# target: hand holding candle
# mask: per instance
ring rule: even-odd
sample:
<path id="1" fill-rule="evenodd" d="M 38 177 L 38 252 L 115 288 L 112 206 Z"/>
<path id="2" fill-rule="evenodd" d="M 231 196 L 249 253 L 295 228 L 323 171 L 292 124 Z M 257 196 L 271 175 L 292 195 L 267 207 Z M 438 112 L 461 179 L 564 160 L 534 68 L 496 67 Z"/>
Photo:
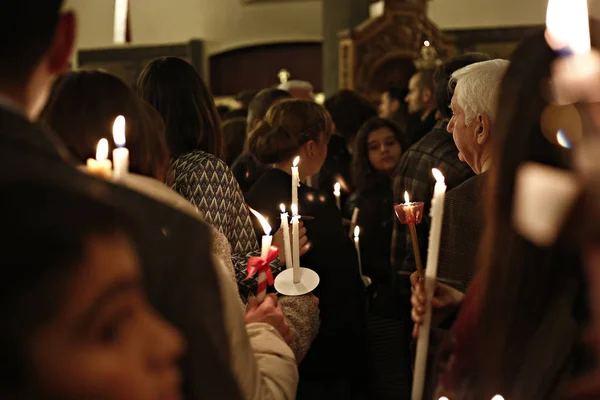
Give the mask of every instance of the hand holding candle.
<path id="1" fill-rule="evenodd" d="M 125 147 L 126 143 L 125 130 L 126 127 L 125 118 L 121 115 L 115 119 L 113 126 L 113 139 L 116 147 L 113 151 L 114 175 L 114 179 L 117 180 L 121 179 L 124 175 L 128 173 L 129 167 L 129 150 Z"/>
<path id="2" fill-rule="evenodd" d="M 426 369 L 430 331 L 431 327 L 431 300 L 433 296 L 437 274 L 444 205 L 446 188 L 444 175 L 439 170 L 434 168 L 432 172 L 436 180 L 432 202 L 431 211 L 431 225 L 429 239 L 429 243 L 427 265 L 425 272 L 425 288 L 427 299 L 425 314 L 423 323 L 420 328 L 415 361 L 412 392 L 412 400 L 422 400 L 423 398 Z"/>
<path id="3" fill-rule="evenodd" d="M 87 159 L 87 171 L 92 175 L 105 178 L 110 178 L 112 171 L 112 165 L 111 161 L 107 159 L 108 157 L 108 141 L 103 138 L 98 142 L 96 154 L 96 159 Z"/>

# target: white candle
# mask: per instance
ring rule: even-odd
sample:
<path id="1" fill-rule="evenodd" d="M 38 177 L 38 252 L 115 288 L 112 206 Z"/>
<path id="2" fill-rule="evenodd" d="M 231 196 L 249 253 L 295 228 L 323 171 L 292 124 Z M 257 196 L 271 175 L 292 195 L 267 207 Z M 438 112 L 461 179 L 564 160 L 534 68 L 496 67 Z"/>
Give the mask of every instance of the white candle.
<path id="1" fill-rule="evenodd" d="M 288 214 L 285 210 L 285 205 L 281 203 L 280 208 L 282 212 L 281 215 L 281 228 L 283 232 L 284 247 L 285 255 L 286 268 L 288 269 L 293 267 L 292 256 L 289 227 L 288 220 Z"/>
<path id="2" fill-rule="evenodd" d="M 336 204 L 339 210 L 340 208 L 341 210 L 341 197 L 340 199 L 341 193 L 341 186 L 340 182 L 336 182 L 334 185 L 334 195 L 336 199 Z"/>
<path id="3" fill-rule="evenodd" d="M 298 207 L 298 188 L 300 184 L 299 172 L 298 165 L 300 160 L 299 156 L 294 159 L 292 169 L 291 167 L 292 177 L 292 206 L 294 206 Z"/>
<path id="4" fill-rule="evenodd" d="M 110 178 L 112 171 L 112 165 L 111 161 L 107 159 L 108 157 L 108 143 L 107 139 L 103 138 L 98 142 L 96 154 L 96 159 L 87 159 L 87 170 L 90 174 L 101 177 L 106 178 Z"/>
<path id="5" fill-rule="evenodd" d="M 359 239 L 360 229 L 359 225 L 358 227 L 357 225 L 354 230 L 354 240 L 355 246 L 357 253 L 358 259 L 359 273 L 362 279 L 363 276 L 362 265 L 362 264 Z"/>
<path id="6" fill-rule="evenodd" d="M 588 0 L 548 0 L 546 19 L 546 39 L 551 48 L 558 51 L 563 51 L 574 54 L 582 54 L 589 53 L 591 49 L 591 44 L 589 24 L 588 7 Z"/>
<path id="7" fill-rule="evenodd" d="M 425 272 L 425 289 L 427 297 L 424 319 L 419 331 L 413 379 L 412 396 L 412 400 L 422 400 L 423 396 L 426 370 L 429 340 L 431 325 L 431 303 L 437 274 L 440 242 L 446 188 L 444 175 L 438 170 L 434 168 L 432 172 L 436 180 L 430 213 L 431 217 L 431 224 L 429 238 L 428 255 L 427 264 Z"/>
<path id="8" fill-rule="evenodd" d="M 261 257 L 263 260 L 267 260 L 269 251 L 272 243 L 271 228 L 267 220 L 259 213 L 251 208 L 249 208 L 252 213 L 257 217 L 261 224 L 265 233 L 262 237 L 261 253 Z M 259 285 L 266 280 L 266 272 L 260 271 L 258 274 L 257 280 Z M 260 304 L 263 301 L 266 295 L 266 289 L 263 291 L 259 291 L 257 294 L 257 299 Z"/>
<path id="9" fill-rule="evenodd" d="M 113 151 L 114 179 L 117 180 L 123 177 L 129 171 L 129 151 L 125 146 L 126 142 L 125 133 L 125 118 L 121 115 L 115 119 L 113 126 L 113 139 L 116 147 Z"/>
<path id="10" fill-rule="evenodd" d="M 127 21 L 127 17 L 129 4 L 129 0 L 115 0 L 114 19 L 114 26 L 113 39 L 115 44 L 124 44 L 126 41 Z"/>
<path id="11" fill-rule="evenodd" d="M 294 283 L 299 283 L 301 278 L 300 275 L 300 260 L 299 233 L 299 221 L 300 217 L 298 213 L 297 205 L 292 204 L 292 221 L 293 243 L 293 279 Z"/>

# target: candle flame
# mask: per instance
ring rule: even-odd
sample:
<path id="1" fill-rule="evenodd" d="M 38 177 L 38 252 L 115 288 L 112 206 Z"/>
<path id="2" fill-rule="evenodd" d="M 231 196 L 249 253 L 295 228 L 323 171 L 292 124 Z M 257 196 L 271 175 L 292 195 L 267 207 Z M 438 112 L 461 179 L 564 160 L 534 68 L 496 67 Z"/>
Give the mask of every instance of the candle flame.
<path id="1" fill-rule="evenodd" d="M 293 216 L 297 216 L 298 214 L 298 208 L 297 204 L 292 204 L 291 206 L 292 214 Z"/>
<path id="2" fill-rule="evenodd" d="M 491 400 L 504 400 L 504 397 L 501 395 L 498 394 L 494 396 Z"/>
<path id="3" fill-rule="evenodd" d="M 445 183 L 445 178 L 441 171 L 439 169 L 435 168 L 433 168 L 432 171 L 432 173 L 437 182 Z"/>
<path id="4" fill-rule="evenodd" d="M 298 156 L 294 159 L 293 163 L 293 167 L 297 167 L 299 163 L 300 159 L 300 157 Z"/>
<path id="5" fill-rule="evenodd" d="M 360 227 L 357 225 L 354 230 L 354 237 L 357 238 L 359 237 L 360 231 Z"/>
<path id="6" fill-rule="evenodd" d="M 264 231 L 265 235 L 270 235 L 272 229 L 267 220 L 267 219 L 255 210 L 250 207 L 248 207 L 251 213 L 255 215 L 261 224 Z"/>
<path id="7" fill-rule="evenodd" d="M 550 47 L 555 50 L 563 50 L 566 48 L 575 54 L 586 53 L 590 51 L 591 47 L 588 10 L 587 0 L 549 0 L 548 3 L 546 19 L 546 39 Z"/>
<path id="8" fill-rule="evenodd" d="M 113 126 L 113 139 L 117 147 L 125 147 L 126 142 L 125 133 L 125 118 L 120 114 L 115 120 Z"/>
<path id="9" fill-rule="evenodd" d="M 438 399 L 439 400 L 449 400 L 447 397 L 443 396 Z"/>
<path id="10" fill-rule="evenodd" d="M 404 195 L 405 203 L 408 204 L 410 203 L 410 200 L 409 195 L 407 191 L 405 191 Z"/>
<path id="11" fill-rule="evenodd" d="M 334 185 L 334 194 L 336 195 L 340 195 L 341 185 L 341 183 L 340 182 L 336 182 Z"/>
<path id="12" fill-rule="evenodd" d="M 103 138 L 98 142 L 96 154 L 96 160 L 99 161 L 103 161 L 107 160 L 108 157 L 109 147 L 107 139 Z"/>
<path id="13" fill-rule="evenodd" d="M 557 141 L 559 145 L 565 148 L 570 149 L 572 148 L 571 141 L 570 143 L 569 139 L 563 130 L 559 129 L 556 136 Z"/>
<path id="14" fill-rule="evenodd" d="M 424 46 L 426 47 L 430 47 L 431 43 L 430 45 L 430 42 L 427 40 L 424 41 Z"/>
<path id="15" fill-rule="evenodd" d="M 280 209 L 282 213 L 285 213 L 286 211 L 285 205 L 283 203 L 281 204 L 280 205 Z"/>

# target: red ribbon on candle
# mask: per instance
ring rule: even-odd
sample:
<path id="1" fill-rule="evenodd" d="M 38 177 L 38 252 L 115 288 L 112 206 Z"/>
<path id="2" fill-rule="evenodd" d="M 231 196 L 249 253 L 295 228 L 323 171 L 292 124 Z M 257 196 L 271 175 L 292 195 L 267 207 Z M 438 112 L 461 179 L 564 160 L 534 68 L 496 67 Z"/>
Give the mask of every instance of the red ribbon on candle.
<path id="1" fill-rule="evenodd" d="M 275 260 L 279 253 L 279 249 L 275 246 L 271 246 L 268 253 L 266 260 L 261 257 L 251 257 L 248 262 L 247 269 L 247 279 L 260 272 L 266 272 L 266 280 L 262 282 L 259 282 L 257 292 L 258 293 L 266 289 L 267 285 L 273 285 L 274 281 L 271 268 L 270 263 Z"/>

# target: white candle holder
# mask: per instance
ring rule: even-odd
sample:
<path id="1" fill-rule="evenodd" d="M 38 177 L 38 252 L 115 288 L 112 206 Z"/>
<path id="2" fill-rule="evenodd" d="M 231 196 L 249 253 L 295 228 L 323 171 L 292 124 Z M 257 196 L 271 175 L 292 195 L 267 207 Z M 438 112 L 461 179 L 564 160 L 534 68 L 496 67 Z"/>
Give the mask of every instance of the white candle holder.
<path id="1" fill-rule="evenodd" d="M 281 272 L 275 279 L 274 286 L 278 293 L 289 296 L 299 296 L 307 294 L 313 291 L 318 285 L 320 281 L 319 275 L 313 270 L 306 268 L 300 268 L 300 282 L 294 283 L 293 269 L 287 269 Z"/>

